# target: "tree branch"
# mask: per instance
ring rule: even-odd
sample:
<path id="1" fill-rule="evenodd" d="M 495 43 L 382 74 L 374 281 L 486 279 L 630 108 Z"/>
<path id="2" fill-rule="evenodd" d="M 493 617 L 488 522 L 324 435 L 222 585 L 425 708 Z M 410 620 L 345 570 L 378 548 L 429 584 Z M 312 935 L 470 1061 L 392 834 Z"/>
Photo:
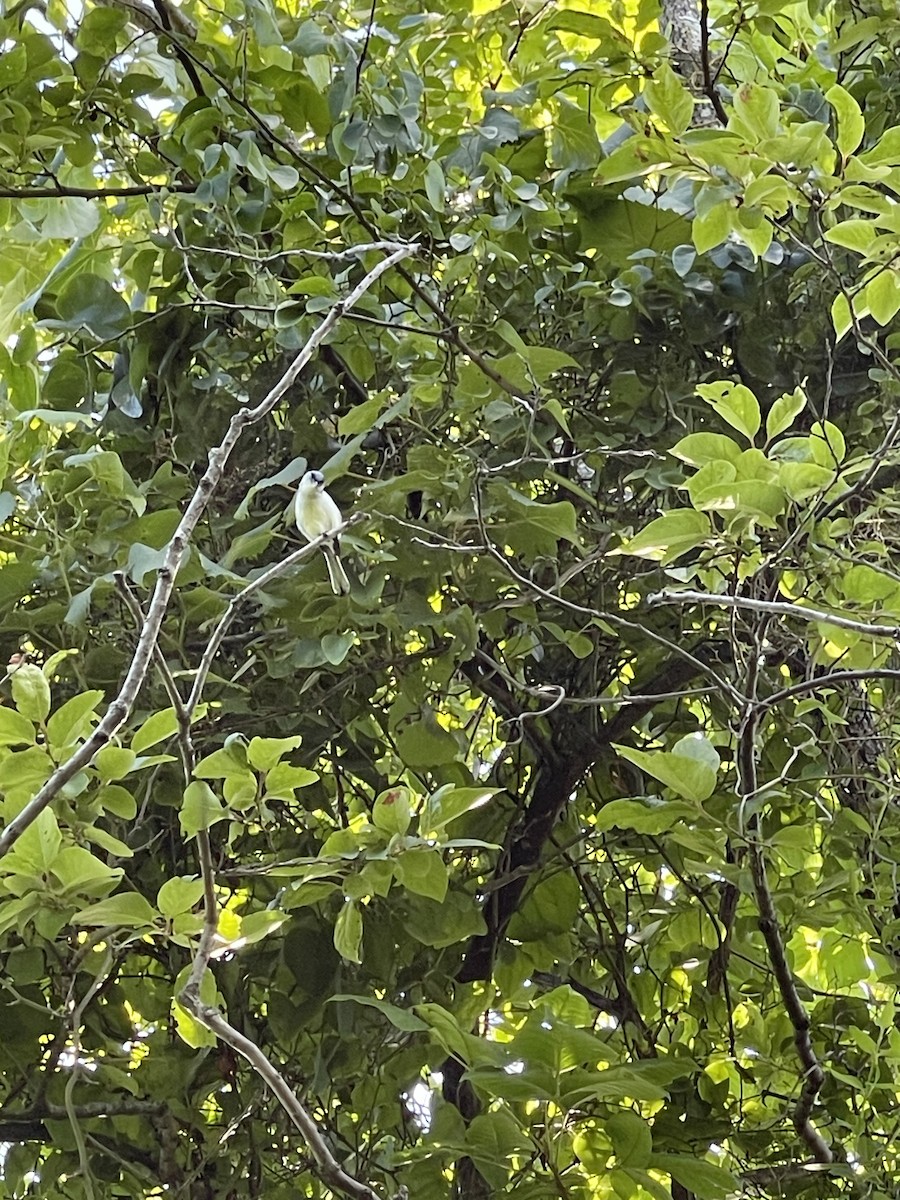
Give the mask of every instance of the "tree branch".
<path id="1" fill-rule="evenodd" d="M 685 590 L 673 591 L 664 590 L 647 596 L 646 602 L 651 608 L 658 605 L 704 603 L 719 607 L 730 608 L 787 617 L 792 617 L 808 622 L 822 622 L 869 636 L 880 637 L 900 638 L 900 626 L 875 624 L 861 621 L 805 606 L 785 602 L 769 601 L 729 595 L 705 593 Z"/>
<path id="2" fill-rule="evenodd" d="M 20 199 L 59 198 L 73 197 L 91 199 L 102 199 L 106 197 L 124 197 L 158 195 L 165 192 L 184 194 L 193 194 L 200 184 L 168 183 L 156 184 L 117 186 L 113 185 L 102 188 L 90 188 L 56 184 L 52 186 L 28 186 L 16 188 L 5 185 L 0 187 L 0 198 Z"/>
<path id="3" fill-rule="evenodd" d="M 799 995 L 788 963 L 774 902 L 768 881 L 758 813 L 753 815 L 748 831 L 748 840 L 752 875 L 759 917 L 758 924 L 766 943 L 769 957 L 788 1017 L 794 1030 L 794 1040 L 803 1070 L 800 1095 L 794 1108 L 793 1123 L 798 1134 L 806 1145 L 816 1162 L 828 1164 L 834 1161 L 834 1154 L 812 1122 L 811 1115 L 825 1076 L 811 1042 L 809 1017 Z M 738 745 L 739 794 L 748 800 L 757 794 L 756 743 L 758 716 L 750 711 L 743 721 Z"/>

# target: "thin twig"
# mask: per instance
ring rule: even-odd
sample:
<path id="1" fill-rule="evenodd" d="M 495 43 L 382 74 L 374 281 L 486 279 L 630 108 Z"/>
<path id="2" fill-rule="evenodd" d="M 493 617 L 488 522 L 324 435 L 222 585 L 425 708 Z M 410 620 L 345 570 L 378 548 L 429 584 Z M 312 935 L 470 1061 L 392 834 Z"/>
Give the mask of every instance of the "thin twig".
<path id="1" fill-rule="evenodd" d="M 711 69 L 709 50 L 709 7 L 708 0 L 700 0 L 700 48 L 701 66 L 705 93 L 722 125 L 727 125 L 728 116 L 714 82 Z"/>
<path id="2" fill-rule="evenodd" d="M 741 609 L 753 612 L 796 618 L 808 622 L 822 622 L 869 636 L 900 638 L 900 626 L 875 624 L 861 621 L 805 606 L 782 602 L 760 600 L 744 597 L 680 590 L 676 591 L 663 591 L 648 595 L 646 601 L 651 608 L 658 605 L 704 603 L 719 607 Z"/>
<path id="3" fill-rule="evenodd" d="M 758 814 L 754 814 L 748 830 L 748 841 L 752 875 L 759 917 L 758 924 L 767 946 L 768 954 L 786 1011 L 794 1031 L 794 1040 L 803 1070 L 800 1095 L 794 1108 L 793 1125 L 817 1163 L 829 1164 L 834 1161 L 834 1153 L 811 1121 L 814 1105 L 826 1078 L 812 1044 L 809 1016 L 801 1000 L 789 965 L 767 874 Z M 738 750 L 739 790 L 742 797 L 749 798 L 757 794 L 756 761 L 756 738 L 758 727 L 758 715 L 751 711 L 746 714 L 740 733 Z"/>

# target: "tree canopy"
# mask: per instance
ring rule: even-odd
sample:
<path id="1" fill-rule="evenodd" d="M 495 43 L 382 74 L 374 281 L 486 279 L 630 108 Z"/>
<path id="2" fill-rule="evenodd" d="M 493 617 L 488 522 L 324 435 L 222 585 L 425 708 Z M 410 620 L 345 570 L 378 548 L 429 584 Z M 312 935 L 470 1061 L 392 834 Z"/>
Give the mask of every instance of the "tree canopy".
<path id="1" fill-rule="evenodd" d="M 9 667 L 0 690 L 0 1198 L 469 1200 L 725 1200 L 738 1196 L 894 1198 L 900 1178 L 900 812 L 898 808 L 900 553 L 900 16 L 880 0 L 726 3 L 449 0 L 429 10 L 397 0 L 19 2 L 0 16 L 0 632 Z M 293 525 L 293 491 L 307 468 L 321 469 L 342 512 L 350 596 L 333 596 L 318 543 L 307 547 Z"/>

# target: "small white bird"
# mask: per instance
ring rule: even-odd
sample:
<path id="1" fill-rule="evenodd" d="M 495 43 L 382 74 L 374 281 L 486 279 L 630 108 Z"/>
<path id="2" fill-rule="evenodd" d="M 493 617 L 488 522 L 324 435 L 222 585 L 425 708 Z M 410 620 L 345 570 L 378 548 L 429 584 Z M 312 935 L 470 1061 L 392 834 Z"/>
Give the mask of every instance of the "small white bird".
<path id="1" fill-rule="evenodd" d="M 343 518 L 339 508 L 324 488 L 325 480 L 321 472 L 313 470 L 305 473 L 299 484 L 295 499 L 295 518 L 298 529 L 310 542 L 325 534 L 332 533 L 343 524 Z M 322 544 L 332 590 L 336 596 L 350 593 L 350 583 L 339 557 L 338 548 L 338 537 Z"/>

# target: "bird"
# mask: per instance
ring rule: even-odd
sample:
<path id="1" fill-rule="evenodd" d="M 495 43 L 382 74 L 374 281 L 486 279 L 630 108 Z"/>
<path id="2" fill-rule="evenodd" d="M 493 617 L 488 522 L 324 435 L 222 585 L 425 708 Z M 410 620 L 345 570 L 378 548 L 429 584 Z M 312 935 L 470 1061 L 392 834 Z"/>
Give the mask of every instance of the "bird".
<path id="1" fill-rule="evenodd" d="M 310 542 L 323 535 L 334 533 L 343 523 L 343 517 L 337 505 L 325 489 L 325 477 L 320 471 L 310 470 L 301 478 L 295 497 L 295 520 L 300 533 Z M 322 544 L 332 590 L 335 595 L 347 595 L 350 591 L 350 583 L 339 556 L 338 540 L 336 536 Z"/>

